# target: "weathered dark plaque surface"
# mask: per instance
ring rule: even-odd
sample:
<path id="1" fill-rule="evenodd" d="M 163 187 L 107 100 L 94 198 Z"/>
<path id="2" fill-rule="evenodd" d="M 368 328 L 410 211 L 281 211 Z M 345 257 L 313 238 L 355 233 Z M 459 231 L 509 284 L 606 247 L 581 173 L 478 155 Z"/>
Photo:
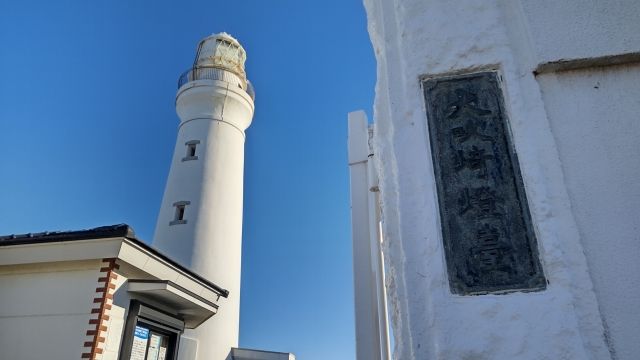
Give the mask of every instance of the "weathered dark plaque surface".
<path id="1" fill-rule="evenodd" d="M 517 158 L 512 146 L 506 120 L 501 89 L 495 71 L 424 80 L 424 88 L 429 129 L 438 194 L 444 245 L 451 289 L 457 294 L 476 294 L 514 290 L 530 291 L 544 289 L 546 284 L 538 256 L 536 240 L 532 225 Z"/>

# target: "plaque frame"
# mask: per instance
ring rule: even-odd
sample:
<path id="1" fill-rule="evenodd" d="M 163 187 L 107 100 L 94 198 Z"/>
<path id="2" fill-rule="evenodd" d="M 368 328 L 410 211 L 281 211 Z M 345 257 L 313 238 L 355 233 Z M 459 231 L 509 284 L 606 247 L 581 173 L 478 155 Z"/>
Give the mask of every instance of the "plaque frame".
<path id="1" fill-rule="evenodd" d="M 511 132 L 499 70 L 486 70 L 425 77 L 420 78 L 427 119 L 427 129 L 437 193 L 440 226 L 448 278 L 451 292 L 460 295 L 498 294 L 519 291 L 524 292 L 545 290 L 547 283 L 539 255 L 536 232 L 532 220 L 520 167 Z M 461 186 L 466 190 L 489 189 L 493 195 L 484 198 L 476 196 L 476 205 L 480 202 L 485 208 L 479 211 L 486 211 L 491 203 L 488 198 L 494 199 L 493 208 L 497 219 L 501 209 L 507 218 L 515 219 L 516 225 L 498 219 L 495 226 L 474 213 L 467 214 L 455 205 L 461 199 L 455 199 Z M 448 161 L 453 149 L 456 138 L 460 133 L 469 137 L 479 138 L 477 152 L 484 156 L 459 170 L 460 166 Z M 488 164 L 489 171 L 484 174 L 476 173 L 481 178 L 488 179 L 483 186 L 476 186 L 483 181 L 473 181 L 458 186 L 452 185 L 452 168 L 456 166 L 456 171 L 477 171 L 481 162 Z M 482 270 L 484 244 L 478 245 L 487 238 L 489 233 L 498 235 L 484 242 L 498 249 L 493 261 Z M 449 118 L 442 115 L 459 111 L 453 118 L 467 125 L 448 129 L 449 134 L 442 130 Z M 470 151 L 467 144 L 454 149 L 465 159 L 465 151 Z M 493 129 L 493 137 L 482 134 L 480 130 Z M 495 199 L 500 199 L 504 202 L 497 207 Z M 443 99 L 454 101 L 447 103 L 437 103 Z M 499 147 L 503 152 L 490 154 Z M 491 146 L 482 145 L 481 142 L 491 142 Z M 498 238 L 503 247 L 496 246 Z M 497 178 L 494 169 L 499 169 Z M 467 108 L 474 111 L 464 112 Z M 447 112 L 442 111 L 448 105 Z M 491 168 L 492 160 L 495 166 Z"/>

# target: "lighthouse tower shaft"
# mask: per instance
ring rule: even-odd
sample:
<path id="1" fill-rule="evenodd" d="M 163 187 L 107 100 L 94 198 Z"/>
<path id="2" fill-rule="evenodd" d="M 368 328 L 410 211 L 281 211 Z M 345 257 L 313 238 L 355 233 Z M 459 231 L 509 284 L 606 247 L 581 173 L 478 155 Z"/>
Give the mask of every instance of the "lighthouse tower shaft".
<path id="1" fill-rule="evenodd" d="M 184 333 L 182 351 L 194 352 L 197 343 L 197 360 L 228 360 L 231 347 L 238 347 L 240 294 L 244 151 L 245 131 L 251 123 L 254 109 L 253 92 L 244 72 L 245 51 L 237 41 L 226 34 L 217 34 L 200 41 L 194 67 L 181 77 L 176 100 L 176 109 L 180 120 L 178 136 L 154 237 L 153 245 L 193 270 L 229 291 L 229 297 L 221 301 L 220 310 L 214 317 L 196 329 Z"/>

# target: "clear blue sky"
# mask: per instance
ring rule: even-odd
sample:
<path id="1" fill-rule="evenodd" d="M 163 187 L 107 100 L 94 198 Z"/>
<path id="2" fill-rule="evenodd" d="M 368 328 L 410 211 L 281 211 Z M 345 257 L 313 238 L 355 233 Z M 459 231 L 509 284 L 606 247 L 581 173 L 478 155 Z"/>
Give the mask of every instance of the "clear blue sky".
<path id="1" fill-rule="evenodd" d="M 353 301 L 348 177 L 346 150 L 346 115 L 354 109 L 371 109 L 374 93 L 375 63 L 366 28 L 365 12 L 360 0 L 284 1 L 49 1 L 7 0 L 0 4 L 0 234 L 86 228 L 117 223 L 130 223 L 142 240 L 151 241 L 179 125 L 174 106 L 177 78 L 191 65 L 198 40 L 214 32 L 227 31 L 240 40 L 248 53 L 247 72 L 257 91 L 255 120 L 247 132 L 242 290 L 241 346 L 289 351 L 306 360 L 354 359 Z"/>

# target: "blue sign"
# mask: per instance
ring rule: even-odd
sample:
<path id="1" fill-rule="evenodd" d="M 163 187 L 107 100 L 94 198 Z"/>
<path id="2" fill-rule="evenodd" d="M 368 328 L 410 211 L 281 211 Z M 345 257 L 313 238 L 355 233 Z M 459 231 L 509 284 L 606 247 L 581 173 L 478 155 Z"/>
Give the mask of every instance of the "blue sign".
<path id="1" fill-rule="evenodd" d="M 141 339 L 145 339 L 145 340 L 149 338 L 149 329 L 144 328 L 139 326 L 136 326 L 135 329 L 134 336 Z"/>

